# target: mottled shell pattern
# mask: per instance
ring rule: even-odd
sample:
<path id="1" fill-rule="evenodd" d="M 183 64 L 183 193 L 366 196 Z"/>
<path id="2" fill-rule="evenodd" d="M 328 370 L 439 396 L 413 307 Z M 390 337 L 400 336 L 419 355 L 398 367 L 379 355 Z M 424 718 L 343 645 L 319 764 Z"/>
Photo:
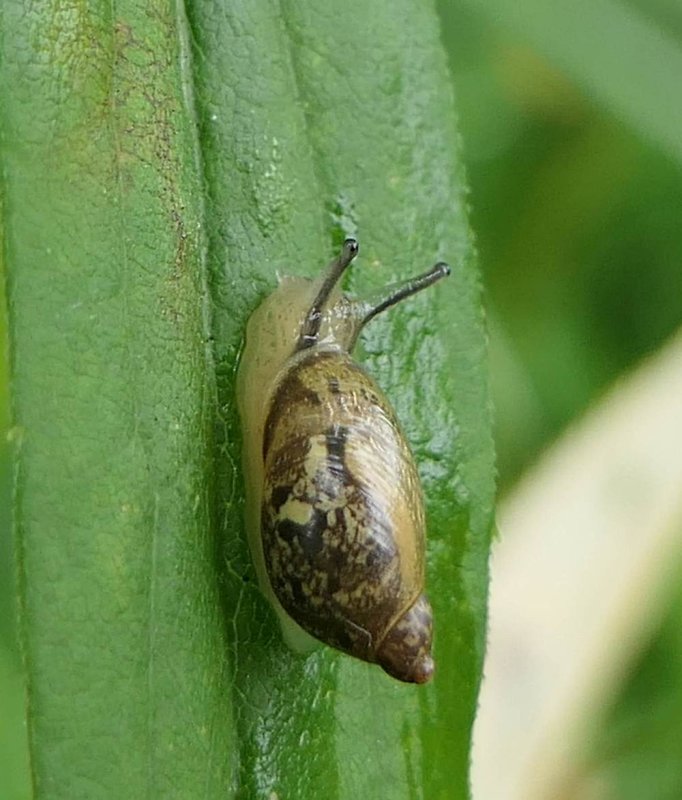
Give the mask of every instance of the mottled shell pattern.
<path id="1" fill-rule="evenodd" d="M 238 379 L 238 397 L 244 433 L 244 455 L 247 486 L 247 528 L 261 587 L 278 611 L 285 637 L 293 647 L 302 648 L 308 635 L 368 662 L 376 662 L 399 681 L 426 683 L 433 673 L 431 608 L 424 592 L 425 517 L 421 487 L 413 457 L 392 408 L 375 382 L 349 355 L 361 329 L 373 316 L 450 273 L 442 262 L 423 275 L 387 289 L 378 302 L 355 301 L 339 292 L 339 278 L 358 252 L 357 241 L 348 238 L 341 253 L 318 282 L 287 278 L 250 318 Z"/>

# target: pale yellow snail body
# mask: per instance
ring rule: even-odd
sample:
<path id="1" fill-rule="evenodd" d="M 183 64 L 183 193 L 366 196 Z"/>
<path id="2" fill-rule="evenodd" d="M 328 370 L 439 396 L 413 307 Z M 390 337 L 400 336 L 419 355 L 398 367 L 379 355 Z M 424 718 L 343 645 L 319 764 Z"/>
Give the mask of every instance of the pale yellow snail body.
<path id="1" fill-rule="evenodd" d="M 260 584 L 278 612 L 287 641 L 298 648 L 307 634 L 365 661 L 378 663 L 387 672 L 402 681 L 423 683 L 433 674 L 431 609 L 424 588 L 425 515 L 421 487 L 413 457 L 392 408 L 374 381 L 349 355 L 363 325 L 380 312 L 450 273 L 445 263 L 408 282 L 388 288 L 377 303 L 354 300 L 339 292 L 339 279 L 358 251 L 357 241 L 348 238 L 341 254 L 317 282 L 286 277 L 250 318 L 238 378 L 238 399 L 243 428 L 249 540 Z"/>

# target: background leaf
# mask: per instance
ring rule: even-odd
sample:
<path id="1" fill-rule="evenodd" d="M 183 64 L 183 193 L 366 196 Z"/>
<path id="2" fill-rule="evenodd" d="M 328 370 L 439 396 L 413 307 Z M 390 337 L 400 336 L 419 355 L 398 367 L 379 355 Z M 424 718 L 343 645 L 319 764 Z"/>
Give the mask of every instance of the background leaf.
<path id="1" fill-rule="evenodd" d="M 534 46 L 608 108 L 669 155 L 682 164 L 682 89 L 677 78 L 682 71 L 682 51 L 668 30 L 675 17 L 672 6 L 664 17 L 668 26 L 654 24 L 631 4 L 614 0 L 557 0 L 550 4 L 537 0 L 466 0 L 475 8 L 497 22 L 502 22 L 519 32 L 520 37 Z"/>
<path id="2" fill-rule="evenodd" d="M 3 8 L 2 149 L 16 431 L 19 438 L 17 508 L 23 639 L 28 679 L 32 768 L 38 797 L 160 796 L 324 797 L 466 797 L 469 741 L 483 654 L 488 547 L 492 513 L 493 471 L 481 318 L 449 79 L 433 12 L 405 0 L 382 8 L 358 2 L 316 10 L 298 3 L 191 5 L 187 20 L 181 5 L 125 3 L 25 10 L 18 2 Z M 429 502 L 429 589 L 436 612 L 437 679 L 428 689 L 399 685 L 376 669 L 323 649 L 306 658 L 287 652 L 255 582 L 242 532 L 243 500 L 233 378 L 246 318 L 283 272 L 315 275 L 348 233 L 358 235 L 363 250 L 349 282 L 360 291 L 420 271 L 442 257 L 455 266 L 451 280 L 373 325 L 361 346 L 371 369 L 396 405 L 417 454 Z M 214 359 L 205 346 L 211 329 Z"/>
<path id="3" fill-rule="evenodd" d="M 478 237 L 491 317 L 491 366 L 502 493 L 515 493 L 521 477 L 562 432 L 577 430 L 590 408 L 649 356 L 656 356 L 682 323 L 682 200 L 680 162 L 650 131 L 633 122 L 648 108 L 658 121 L 668 118 L 669 105 L 679 92 L 677 73 L 660 60 L 670 47 L 645 60 L 652 31 L 660 31 L 665 42 L 682 52 L 682 16 L 680 4 L 666 0 L 629 0 L 613 3 L 538 6 L 535 0 L 515 4 L 456 1 L 440 3 L 456 86 L 473 201 L 472 219 Z M 559 793 L 568 799 L 642 797 L 659 800 L 682 796 L 678 751 L 673 746 L 679 739 L 680 638 L 672 635 L 679 621 L 679 594 L 660 627 L 654 618 L 640 639 L 629 632 L 618 643 L 620 681 L 604 681 L 605 695 L 590 706 L 594 728 Z M 572 563 L 590 562 L 584 549 L 569 536 L 551 554 Z M 507 671 L 504 697 L 509 705 L 525 694 L 526 682 L 518 683 Z M 612 102 L 607 85 L 641 107 L 631 115 Z M 623 18 L 638 21 L 643 42 L 619 35 Z M 654 68 L 660 77 L 655 91 L 634 91 Z M 542 577 L 537 560 L 526 561 L 528 587 Z M 560 638 L 572 621 L 556 609 L 554 632 Z M 659 485 L 666 477 L 648 468 L 645 485 Z M 547 516 L 541 528 L 525 532 L 538 537 L 550 532 Z M 589 679 L 614 664 L 614 650 Z M 488 637 L 516 635 L 516 631 L 495 630 L 494 620 Z M 668 558 L 653 581 L 665 580 L 671 563 Z M 491 711 L 499 732 L 504 710 L 497 706 Z M 614 68 L 602 73 L 598 65 L 607 54 Z M 566 25 L 562 15 L 580 15 L 579 25 Z M 547 763 L 534 766 L 536 775 L 547 775 Z M 527 800 L 532 787 L 523 784 L 519 795 Z M 566 728 L 549 742 L 568 740 Z M 635 64 L 642 77 L 633 82 L 630 71 Z M 635 424 L 643 430 L 650 421 L 643 415 Z M 636 651 L 649 636 L 647 653 Z M 611 709 L 602 714 L 603 702 L 613 701 Z M 524 726 L 524 742 L 535 733 Z M 551 605 L 551 594 L 542 594 L 542 602 Z M 500 581 L 493 562 L 493 586 Z M 544 797 L 556 798 L 556 785 Z M 528 14 L 526 25 L 515 21 Z"/>
<path id="4" fill-rule="evenodd" d="M 677 612 L 682 561 L 682 457 L 682 336 L 678 333 L 665 347 L 620 382 L 554 445 L 499 508 L 499 524 L 506 537 L 497 544 L 492 561 L 491 621 L 485 675 L 476 724 L 472 775 L 474 796 L 542 800 L 559 797 L 589 797 L 601 783 L 600 797 L 633 796 L 637 787 L 648 797 L 674 797 L 681 770 L 661 743 L 679 727 L 679 671 L 676 665 L 662 673 L 662 658 L 675 642 L 670 635 L 674 620 L 663 626 L 663 638 L 648 657 L 640 658 L 670 601 Z M 637 782 L 617 780 L 613 765 L 588 764 L 586 743 L 595 738 L 595 720 L 606 715 L 634 662 L 642 659 L 646 669 L 626 695 L 628 702 L 616 717 L 620 729 L 600 755 L 625 767 L 640 762 L 643 776 Z M 634 696 L 650 684 L 657 688 L 648 697 L 652 704 L 635 716 Z M 652 780 L 650 760 L 662 767 L 661 780 Z M 644 758 L 627 758 L 627 728 L 632 748 Z M 658 746 L 658 761 L 650 759 Z"/>

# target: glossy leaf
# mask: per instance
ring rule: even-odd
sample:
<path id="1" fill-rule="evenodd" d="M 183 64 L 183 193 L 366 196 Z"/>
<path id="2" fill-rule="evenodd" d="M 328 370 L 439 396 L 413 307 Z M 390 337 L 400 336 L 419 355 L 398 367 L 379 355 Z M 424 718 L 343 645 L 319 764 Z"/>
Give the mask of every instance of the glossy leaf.
<path id="1" fill-rule="evenodd" d="M 3 8 L 2 140 L 16 427 L 20 435 L 18 495 L 23 637 L 28 669 L 33 770 L 39 797 L 466 797 L 469 741 L 483 654 L 488 553 L 493 487 L 483 332 L 450 85 L 433 10 L 406 0 L 397 4 L 195 3 L 188 7 L 126 2 L 26 10 L 17 2 Z M 349 282 L 359 293 L 447 259 L 455 267 L 451 279 L 372 324 L 359 349 L 398 410 L 417 456 L 429 503 L 429 592 L 435 608 L 437 677 L 430 687 L 403 686 L 371 667 L 322 648 L 306 658 L 284 649 L 274 617 L 257 590 L 243 534 L 239 431 L 234 403 L 234 373 L 247 317 L 283 272 L 314 275 L 348 234 L 358 235 L 362 250 Z"/>

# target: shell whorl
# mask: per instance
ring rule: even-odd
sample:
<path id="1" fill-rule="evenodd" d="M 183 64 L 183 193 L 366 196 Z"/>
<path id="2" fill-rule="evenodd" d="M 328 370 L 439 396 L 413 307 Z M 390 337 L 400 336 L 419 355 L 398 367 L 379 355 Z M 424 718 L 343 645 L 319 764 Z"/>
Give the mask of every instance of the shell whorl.
<path id="1" fill-rule="evenodd" d="M 384 670 L 400 680 L 422 684 L 429 681 L 434 671 L 434 662 L 431 655 L 432 637 L 432 611 L 428 599 L 422 593 L 416 601 L 391 627 L 377 649 L 377 660 Z"/>

